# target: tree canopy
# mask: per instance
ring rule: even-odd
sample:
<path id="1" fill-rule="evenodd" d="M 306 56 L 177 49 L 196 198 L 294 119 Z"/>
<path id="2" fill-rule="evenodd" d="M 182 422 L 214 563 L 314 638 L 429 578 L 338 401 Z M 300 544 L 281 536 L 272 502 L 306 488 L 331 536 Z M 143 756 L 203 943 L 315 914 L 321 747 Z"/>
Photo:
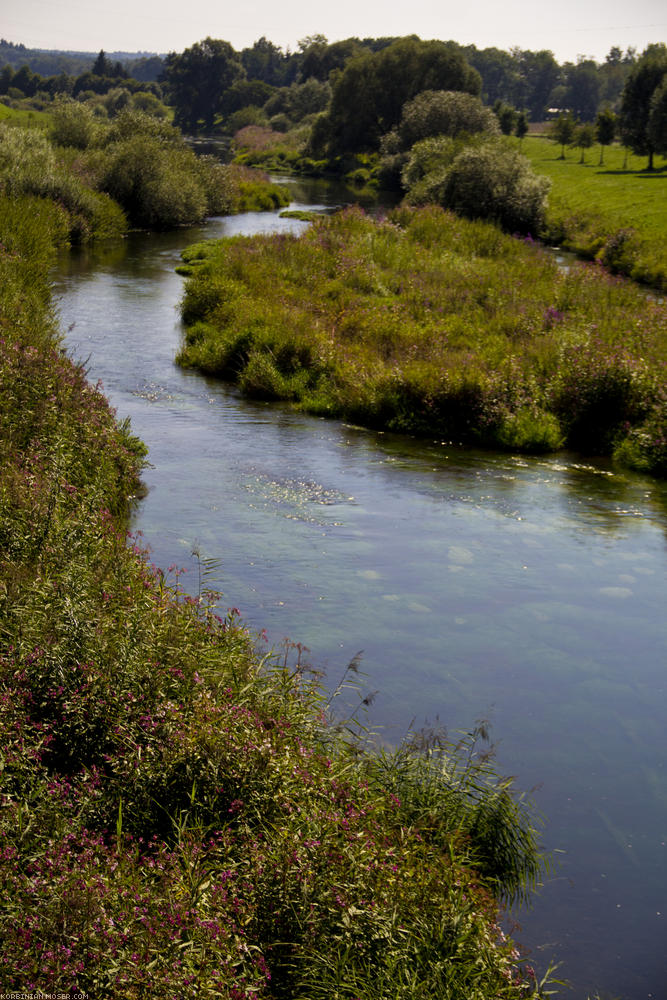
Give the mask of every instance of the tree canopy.
<path id="1" fill-rule="evenodd" d="M 648 170 L 653 169 L 653 153 L 660 151 L 655 141 L 660 135 L 650 125 L 653 95 L 661 86 L 667 74 L 667 46 L 650 46 L 628 76 L 623 94 L 619 117 L 621 138 L 626 145 L 636 154 L 648 156 Z"/>
<path id="2" fill-rule="evenodd" d="M 166 57 L 164 77 L 168 87 L 171 101 L 175 108 L 175 119 L 178 125 L 196 132 L 201 121 L 206 129 L 212 128 L 216 114 L 221 113 L 225 93 L 235 81 L 245 78 L 246 72 L 239 56 L 229 42 L 209 38 L 195 44 L 180 54 L 171 53 Z"/>
<path id="3" fill-rule="evenodd" d="M 492 110 L 484 106 L 479 98 L 471 94 L 458 91 L 424 91 L 404 105 L 398 130 L 402 148 L 409 149 L 416 142 L 427 137 L 441 135 L 456 137 L 464 133 L 471 134 L 482 132 L 497 134 L 499 130 L 497 119 Z"/>
<path id="4" fill-rule="evenodd" d="M 393 43 L 377 52 L 365 52 L 350 59 L 334 84 L 331 105 L 326 121 L 320 128 L 318 139 L 328 147 L 329 154 L 378 150 L 382 136 L 396 126 L 400 120 L 404 104 L 425 90 L 464 91 L 478 96 L 481 90 L 481 77 L 469 64 L 455 45 L 437 41 L 424 42 L 415 37 L 406 37 Z"/>

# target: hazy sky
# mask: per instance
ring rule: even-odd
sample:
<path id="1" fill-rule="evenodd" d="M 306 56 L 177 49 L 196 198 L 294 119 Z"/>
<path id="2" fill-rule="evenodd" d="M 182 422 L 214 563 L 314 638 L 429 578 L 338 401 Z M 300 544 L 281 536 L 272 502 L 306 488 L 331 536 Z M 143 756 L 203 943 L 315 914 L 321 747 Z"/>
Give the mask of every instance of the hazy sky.
<path id="1" fill-rule="evenodd" d="M 299 39 L 320 32 L 332 42 L 349 36 L 372 37 L 416 34 L 423 39 L 436 38 L 484 47 L 538 49 L 551 49 L 559 62 L 575 61 L 578 55 L 589 55 L 601 62 L 612 46 L 634 46 L 640 53 L 649 42 L 667 41 L 667 3 L 663 0 L 535 0 L 476 0 L 333 0 L 329 3 L 302 0 L 179 0 L 0 0 L 0 37 L 31 47 L 91 51 L 179 51 L 208 36 L 228 40 L 237 50 L 250 45 L 263 35 L 284 49 L 296 50 Z"/>

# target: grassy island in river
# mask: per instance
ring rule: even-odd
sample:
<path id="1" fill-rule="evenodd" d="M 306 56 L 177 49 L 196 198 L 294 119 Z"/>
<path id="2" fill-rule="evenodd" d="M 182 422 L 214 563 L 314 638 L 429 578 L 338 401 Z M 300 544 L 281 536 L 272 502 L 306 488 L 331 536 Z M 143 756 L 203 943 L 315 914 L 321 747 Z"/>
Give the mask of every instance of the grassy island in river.
<path id="1" fill-rule="evenodd" d="M 659 475 L 667 473 L 667 402 L 665 376 L 667 353 L 667 306 L 629 282 L 611 275 L 599 263 L 564 267 L 530 240 L 507 237 L 491 224 L 467 221 L 435 207 L 399 208 L 379 222 L 354 209 L 316 221 L 300 238 L 289 235 L 241 237 L 198 245 L 185 252 L 187 280 L 181 311 L 187 330 L 178 362 L 237 382 L 244 392 L 260 398 L 290 400 L 311 412 L 342 417 L 371 426 L 487 446 L 537 452 L 568 446 L 594 455 L 611 455 L 624 464 Z"/>

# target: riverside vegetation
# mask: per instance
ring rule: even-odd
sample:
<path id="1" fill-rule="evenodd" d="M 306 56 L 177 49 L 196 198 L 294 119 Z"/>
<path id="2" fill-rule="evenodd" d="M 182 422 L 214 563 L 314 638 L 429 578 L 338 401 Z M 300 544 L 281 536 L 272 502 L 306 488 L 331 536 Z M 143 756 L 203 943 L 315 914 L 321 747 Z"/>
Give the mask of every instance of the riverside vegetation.
<path id="1" fill-rule="evenodd" d="M 665 364 L 667 357 L 667 307 L 598 264 L 563 267 L 528 238 L 514 239 L 488 223 L 466 221 L 435 206 L 398 208 L 379 221 L 354 208 L 317 221 L 299 238 L 289 235 L 241 237 L 197 245 L 184 253 L 187 281 L 181 309 L 187 330 L 178 362 L 234 381 L 252 397 L 289 400 L 311 412 L 342 417 L 370 426 L 494 447 L 539 452 L 567 446 L 590 454 L 611 455 L 619 462 L 656 475 L 667 475 Z"/>
<path id="2" fill-rule="evenodd" d="M 160 119 L 135 109 L 124 109 L 109 123 L 100 123 L 87 105 L 61 96 L 50 113 L 48 129 L 24 127 L 9 120 L 0 123 L 0 189 L 12 197 L 30 195 L 49 202 L 58 220 L 58 242 L 71 245 L 123 236 L 131 227 L 156 230 L 194 224 L 211 215 L 280 207 L 288 201 L 283 187 L 269 182 L 267 176 L 244 167 L 224 165 L 211 157 L 198 157 L 187 146 L 178 131 Z"/>
<path id="3" fill-rule="evenodd" d="M 370 750 L 363 727 L 333 721 L 333 709 L 297 654 L 261 657 L 234 610 L 219 618 L 206 590 L 206 563 L 197 597 L 186 597 L 174 576 L 155 568 L 125 527 L 130 503 L 139 490 L 145 448 L 61 348 L 47 280 L 54 248 L 71 226 L 59 200 L 12 188 L 0 197 L 0 718 L 0 980 L 6 990 L 87 992 L 98 998 L 291 998 L 514 1000 L 543 997 L 545 988 L 500 929 L 501 903 L 525 899 L 542 870 L 533 813 L 479 750 L 480 731 L 466 736 L 455 746 L 415 735 L 396 751 Z M 354 680 L 355 660 L 345 675 Z"/>

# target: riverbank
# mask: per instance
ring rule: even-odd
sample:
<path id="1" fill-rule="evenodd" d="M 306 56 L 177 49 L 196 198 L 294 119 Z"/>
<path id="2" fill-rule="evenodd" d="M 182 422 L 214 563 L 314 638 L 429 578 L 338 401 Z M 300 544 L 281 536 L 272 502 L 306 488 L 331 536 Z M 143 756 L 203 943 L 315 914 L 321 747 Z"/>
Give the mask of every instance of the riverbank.
<path id="1" fill-rule="evenodd" d="M 365 754 L 363 729 L 330 725 L 331 708 L 306 673 L 297 648 L 280 659 L 260 660 L 235 612 L 217 618 L 206 590 L 205 560 L 198 595 L 186 598 L 174 576 L 153 567 L 124 530 L 129 503 L 138 490 L 143 448 L 78 368 L 60 353 L 47 282 L 52 239 L 19 205 L 3 200 L 0 303 L 2 419 L 2 659 L 2 882 L 0 971 L 5 989 L 88 991 L 97 996 L 242 997 L 537 997 L 536 981 L 498 929 L 498 900 L 523 897 L 541 869 L 531 816 L 484 760 L 471 733 L 458 750 L 431 742 L 420 753 L 405 746 L 394 754 Z"/>
<path id="2" fill-rule="evenodd" d="M 547 452 L 566 446 L 591 455 L 611 455 L 621 463 L 659 476 L 666 473 L 664 368 L 667 357 L 667 308 L 628 282 L 614 277 L 598 265 L 564 268 L 531 242 L 508 237 L 489 224 L 468 222 L 434 207 L 395 210 L 384 220 L 373 220 L 356 209 L 317 221 L 302 237 L 262 236 L 197 245 L 184 254 L 188 279 L 181 309 L 187 332 L 178 363 L 236 382 L 250 397 L 288 400 L 313 413 L 342 417 L 367 426 L 514 451 Z"/>

